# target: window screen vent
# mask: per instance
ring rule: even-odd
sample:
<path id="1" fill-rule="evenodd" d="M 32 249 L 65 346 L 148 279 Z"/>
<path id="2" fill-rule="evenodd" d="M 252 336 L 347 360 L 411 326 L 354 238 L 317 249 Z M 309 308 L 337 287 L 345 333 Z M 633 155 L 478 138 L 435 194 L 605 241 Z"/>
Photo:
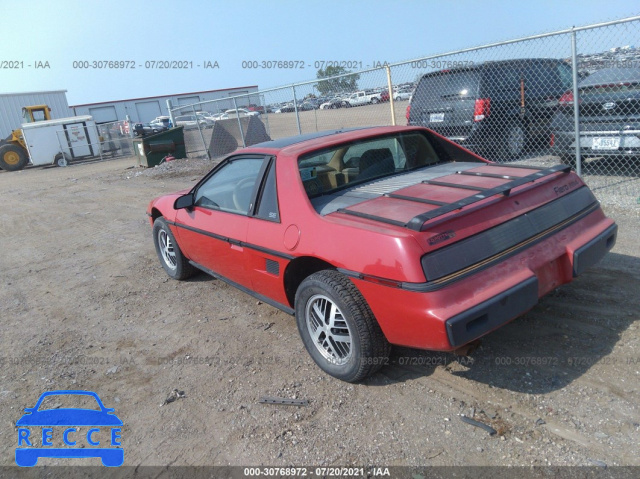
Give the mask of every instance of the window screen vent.
<path id="1" fill-rule="evenodd" d="M 266 259 L 266 271 L 269 273 L 274 275 L 279 276 L 279 263 L 276 261 L 270 259 Z"/>

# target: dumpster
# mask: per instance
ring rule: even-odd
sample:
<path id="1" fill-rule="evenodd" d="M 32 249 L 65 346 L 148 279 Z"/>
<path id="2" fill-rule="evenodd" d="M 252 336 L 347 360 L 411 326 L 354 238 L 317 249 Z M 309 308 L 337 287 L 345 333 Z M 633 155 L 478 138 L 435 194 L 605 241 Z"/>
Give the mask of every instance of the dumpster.
<path id="1" fill-rule="evenodd" d="M 179 126 L 155 134 L 133 139 L 133 146 L 137 161 L 137 166 L 154 167 L 161 163 L 163 158 L 170 154 L 177 159 L 186 157 L 183 127 Z"/>

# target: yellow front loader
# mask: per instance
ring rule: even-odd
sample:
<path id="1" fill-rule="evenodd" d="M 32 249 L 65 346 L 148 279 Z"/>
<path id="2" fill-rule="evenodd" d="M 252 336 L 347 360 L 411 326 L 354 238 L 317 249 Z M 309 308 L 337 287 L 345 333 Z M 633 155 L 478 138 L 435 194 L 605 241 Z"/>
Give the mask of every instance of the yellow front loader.
<path id="1" fill-rule="evenodd" d="M 29 154 L 23 136 L 22 130 L 18 128 L 11 133 L 6 139 L 0 141 L 0 168 L 10 171 L 22 170 L 29 163 Z M 25 123 L 30 123 L 38 121 L 51 120 L 50 110 L 52 110 L 46 105 L 35 105 L 22 108 L 22 114 Z"/>

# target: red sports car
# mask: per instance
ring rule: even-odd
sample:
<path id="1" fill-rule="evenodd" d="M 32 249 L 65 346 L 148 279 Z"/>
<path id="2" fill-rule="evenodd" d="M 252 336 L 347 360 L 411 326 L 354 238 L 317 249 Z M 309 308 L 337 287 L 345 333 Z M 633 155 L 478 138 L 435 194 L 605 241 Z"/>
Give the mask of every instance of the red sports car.
<path id="1" fill-rule="evenodd" d="M 491 163 L 423 127 L 379 127 L 315 133 L 261 143 L 238 151 L 222 161 L 192 189 L 153 199 L 148 210 L 159 260 L 170 277 L 182 280 L 201 270 L 295 316 L 301 338 L 312 359 L 328 374 L 346 381 L 359 381 L 387 363 L 391 344 L 442 351 L 455 350 L 525 313 L 544 295 L 570 280 L 601 259 L 615 245 L 617 225 L 605 216 L 590 189 L 564 164 L 549 168 Z"/>

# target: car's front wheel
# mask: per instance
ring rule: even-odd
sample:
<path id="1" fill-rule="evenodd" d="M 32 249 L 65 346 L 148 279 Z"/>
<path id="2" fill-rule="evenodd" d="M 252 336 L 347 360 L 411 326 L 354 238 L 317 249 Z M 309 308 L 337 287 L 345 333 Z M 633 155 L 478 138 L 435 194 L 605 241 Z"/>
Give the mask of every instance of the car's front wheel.
<path id="1" fill-rule="evenodd" d="M 174 236 L 165 220 L 161 216 L 154 221 L 153 232 L 154 245 L 161 264 L 170 277 L 177 280 L 184 280 L 194 275 L 198 270 L 191 265 L 180 249 L 176 241 Z"/>
<path id="2" fill-rule="evenodd" d="M 297 290 L 295 304 L 297 325 L 305 347 L 315 362 L 323 371 L 336 378 L 349 382 L 356 382 L 372 374 L 388 362 L 390 346 L 364 298 L 349 278 L 336 271 L 325 270 L 313 274 L 304 280 Z"/>

